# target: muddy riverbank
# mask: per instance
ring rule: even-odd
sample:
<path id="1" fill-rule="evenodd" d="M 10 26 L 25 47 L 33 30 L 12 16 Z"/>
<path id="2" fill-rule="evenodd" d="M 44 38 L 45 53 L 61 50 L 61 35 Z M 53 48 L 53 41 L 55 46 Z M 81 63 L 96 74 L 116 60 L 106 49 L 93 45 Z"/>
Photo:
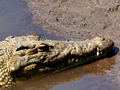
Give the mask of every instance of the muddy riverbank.
<path id="1" fill-rule="evenodd" d="M 120 27 L 120 15 L 119 17 L 120 11 L 120 6 L 119 8 L 120 1 L 118 0 L 24 0 L 27 2 L 30 9 L 30 10 L 34 16 L 33 19 L 35 24 L 41 26 L 50 33 L 54 33 L 59 36 L 63 36 L 62 37 L 74 40 L 83 40 L 89 38 L 91 38 L 97 36 L 103 36 L 107 38 L 110 38 L 114 40 L 115 38 L 119 39 Z"/>

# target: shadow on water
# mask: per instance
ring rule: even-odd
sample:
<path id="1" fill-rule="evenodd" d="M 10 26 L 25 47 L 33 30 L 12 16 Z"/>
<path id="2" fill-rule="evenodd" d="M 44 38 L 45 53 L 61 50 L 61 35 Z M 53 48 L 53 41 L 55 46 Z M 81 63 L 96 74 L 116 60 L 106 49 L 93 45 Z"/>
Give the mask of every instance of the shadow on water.
<path id="1" fill-rule="evenodd" d="M 17 36 L 18 35 L 27 35 L 29 33 L 34 32 L 38 32 L 42 38 L 56 39 L 63 40 L 64 40 L 64 39 L 51 34 L 47 34 L 42 28 L 34 24 L 32 19 L 33 15 L 30 13 L 26 3 L 24 2 L 26 1 L 20 0 L 1 0 L 0 3 L 0 40 L 4 40 L 7 37 L 11 35 Z"/>
<path id="2" fill-rule="evenodd" d="M 116 54 L 119 52 L 119 48 L 114 46 L 112 49 L 113 53 L 117 53 Z"/>
<path id="3" fill-rule="evenodd" d="M 49 90 L 47 89 L 54 90 L 92 90 L 91 87 L 93 88 L 93 84 L 95 88 L 100 88 L 101 84 L 102 85 L 107 88 L 108 87 L 104 85 L 108 85 L 110 88 L 113 88 L 113 90 L 116 90 L 113 86 L 115 86 L 114 83 L 111 83 L 109 82 L 105 80 L 107 78 L 103 76 L 107 73 L 104 71 L 112 69 L 110 68 L 112 67 L 110 66 L 115 64 L 115 60 L 114 57 L 110 57 L 109 59 L 107 58 L 101 59 L 95 62 L 88 64 L 84 65 L 69 69 L 55 73 L 45 75 L 36 77 L 28 80 L 22 81 L 17 81 L 15 85 L 11 87 L 4 89 L 5 90 L 36 90 Z M 102 90 L 100 89 L 92 89 L 95 90 Z M 104 90 L 110 90 L 108 89 L 101 89 Z M 111 87 L 109 85 L 113 84 L 112 85 Z M 97 86 L 95 85 L 97 84 Z"/>

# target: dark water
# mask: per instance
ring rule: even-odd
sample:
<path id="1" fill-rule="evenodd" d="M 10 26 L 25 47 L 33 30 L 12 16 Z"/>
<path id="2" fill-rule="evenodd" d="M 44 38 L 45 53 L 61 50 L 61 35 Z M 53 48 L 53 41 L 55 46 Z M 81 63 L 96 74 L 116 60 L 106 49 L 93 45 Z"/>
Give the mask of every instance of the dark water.
<path id="1" fill-rule="evenodd" d="M 106 75 L 105 70 L 110 70 L 112 65 L 116 64 L 115 63 L 115 61 L 114 57 L 112 57 L 108 59 L 103 59 L 98 61 L 91 64 L 80 66 L 70 69 L 56 73 L 51 74 L 42 76 L 38 76 L 38 77 L 23 81 L 18 81 L 14 86 L 7 88 L 2 89 L 2 87 L 0 90 L 49 90 L 47 89 L 52 90 L 118 90 L 118 85 L 114 83 L 107 79 L 108 76 Z M 26 35 L 30 33 L 34 33 L 37 32 L 39 33 L 41 37 L 45 38 L 61 40 L 65 40 L 63 38 L 57 37 L 54 35 L 47 34 L 42 28 L 37 26 L 38 25 L 33 24 L 32 17 L 33 16 L 29 11 L 26 3 L 22 0 L 1 0 L 0 3 L 0 40 L 4 40 L 7 36 L 14 35 Z"/>
<path id="2" fill-rule="evenodd" d="M 63 40 L 63 38 L 57 37 L 54 35 L 47 34 L 42 28 L 34 24 L 32 19 L 33 15 L 29 12 L 27 4 L 22 0 L 0 0 L 0 40 L 3 40 L 7 37 L 11 35 L 17 36 L 15 35 L 27 35 L 28 33 L 37 32 L 41 35 L 40 36 L 44 38 L 55 39 Z"/>

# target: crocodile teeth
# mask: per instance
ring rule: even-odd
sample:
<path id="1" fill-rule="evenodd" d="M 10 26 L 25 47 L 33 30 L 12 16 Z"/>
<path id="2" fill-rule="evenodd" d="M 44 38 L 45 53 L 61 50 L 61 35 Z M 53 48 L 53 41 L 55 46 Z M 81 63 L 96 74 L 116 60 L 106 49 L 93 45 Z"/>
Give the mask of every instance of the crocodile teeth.
<path id="1" fill-rule="evenodd" d="M 74 62 L 74 58 L 72 58 L 72 62 Z"/>
<path id="2" fill-rule="evenodd" d="M 76 59 L 76 63 L 77 62 L 80 60 Z"/>
<path id="3" fill-rule="evenodd" d="M 98 57 L 100 53 L 97 51 L 97 55 Z"/>

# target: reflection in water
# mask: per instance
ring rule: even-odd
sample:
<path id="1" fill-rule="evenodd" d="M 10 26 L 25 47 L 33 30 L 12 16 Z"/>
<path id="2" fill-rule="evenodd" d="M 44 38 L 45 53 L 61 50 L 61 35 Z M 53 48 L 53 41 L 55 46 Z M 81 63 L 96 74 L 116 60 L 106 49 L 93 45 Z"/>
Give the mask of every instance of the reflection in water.
<path id="1" fill-rule="evenodd" d="M 109 71 L 111 67 L 111 65 L 114 65 L 115 63 L 115 61 L 113 57 L 111 58 L 108 59 L 108 58 L 101 61 L 102 60 L 89 64 L 91 65 L 85 65 L 85 67 L 83 66 L 81 66 L 88 69 L 85 70 L 84 68 L 83 72 L 86 72 L 86 76 L 85 73 L 80 79 L 76 81 L 63 84 L 59 85 L 56 86 L 48 90 L 117 90 L 119 89 L 119 85 L 116 83 L 112 82 L 113 79 L 110 78 L 112 77 L 104 72 L 105 71 Z M 116 72 L 113 73 L 116 75 Z M 97 74 L 99 75 L 96 75 Z"/>
<path id="2" fill-rule="evenodd" d="M 54 87 L 53 89 L 50 90 L 73 90 L 73 88 L 72 89 L 70 89 L 71 87 L 68 85 L 67 88 L 69 88 L 69 89 L 65 89 L 66 87 L 64 88 L 64 86 L 66 86 L 66 84 L 63 84 L 63 83 L 66 83 L 66 82 L 71 82 L 70 85 L 73 84 L 73 87 L 75 85 L 76 88 L 79 88 L 80 85 L 75 83 L 77 83 L 80 82 L 82 88 L 83 87 L 82 85 L 86 85 L 86 89 L 84 88 L 84 90 L 88 90 L 87 88 L 90 88 L 91 85 L 93 86 L 93 85 L 96 85 L 96 81 L 98 84 L 101 84 L 101 82 L 103 82 L 104 81 L 105 83 L 109 83 L 110 82 L 104 81 L 107 78 L 105 77 L 105 79 L 103 78 L 103 76 L 99 76 L 99 75 L 104 75 L 106 70 L 110 70 L 111 67 L 111 65 L 115 64 L 115 60 L 114 60 L 114 57 L 112 57 L 108 59 L 109 58 L 101 59 L 101 60 L 94 62 L 90 64 L 84 65 L 83 66 L 78 66 L 78 67 L 72 68 L 67 70 L 64 70 L 65 71 L 57 72 L 57 73 L 49 74 L 49 75 L 41 76 L 36 78 L 31 79 L 26 81 L 19 81 L 19 82 L 17 82 L 17 84 L 15 86 L 10 87 L 9 89 L 13 90 L 21 90 L 22 89 L 22 90 L 47 90 L 53 87 Z M 56 86 L 56 87 L 54 87 L 55 85 L 63 84 L 64 85 Z M 87 82 L 91 83 L 90 86 L 88 84 Z M 88 75 L 87 78 L 86 78 L 86 76 L 83 75 Z M 57 89 L 54 89 L 54 88 L 59 87 Z M 89 80 L 92 80 L 92 84 L 91 81 L 89 81 Z M 89 80 L 85 80 L 85 79 L 89 79 Z M 72 81 L 75 81 L 75 82 L 72 82 Z M 8 89 L 5 89 L 5 90 L 8 90 Z M 77 89 L 74 89 L 74 90 L 77 90 Z M 78 89 L 78 90 L 81 90 L 81 89 Z M 77 82 L 76 80 L 78 80 Z M 83 84 L 81 84 L 82 82 Z M 98 87 L 96 87 L 97 89 Z"/>
<path id="3" fill-rule="evenodd" d="M 63 38 L 57 37 L 54 35 L 54 36 L 49 34 L 49 35 L 40 27 L 39 27 L 33 23 L 32 19 L 32 15 L 29 11 L 26 3 L 22 0 L 0 0 L 0 40 L 4 40 L 7 37 L 11 35 L 26 35 L 31 32 L 39 32 L 41 37 L 46 38 L 52 39 L 56 39 L 63 40 Z"/>
<path id="4" fill-rule="evenodd" d="M 113 82 L 118 83 L 120 87 L 120 55 L 119 54 L 117 55 L 116 56 L 115 61 L 116 59 L 116 64 L 112 66 L 114 67 L 109 71 L 109 70 L 106 71 L 107 73 L 108 78 L 107 79 L 112 81 Z"/>
<path id="5" fill-rule="evenodd" d="M 118 85 L 114 83 L 110 82 L 108 82 L 105 80 L 106 79 L 102 77 L 104 76 L 92 75 L 94 76 L 87 75 L 83 76 L 80 80 L 73 82 L 66 83 L 61 85 L 56 86 L 51 89 L 48 90 L 118 90 Z"/>

